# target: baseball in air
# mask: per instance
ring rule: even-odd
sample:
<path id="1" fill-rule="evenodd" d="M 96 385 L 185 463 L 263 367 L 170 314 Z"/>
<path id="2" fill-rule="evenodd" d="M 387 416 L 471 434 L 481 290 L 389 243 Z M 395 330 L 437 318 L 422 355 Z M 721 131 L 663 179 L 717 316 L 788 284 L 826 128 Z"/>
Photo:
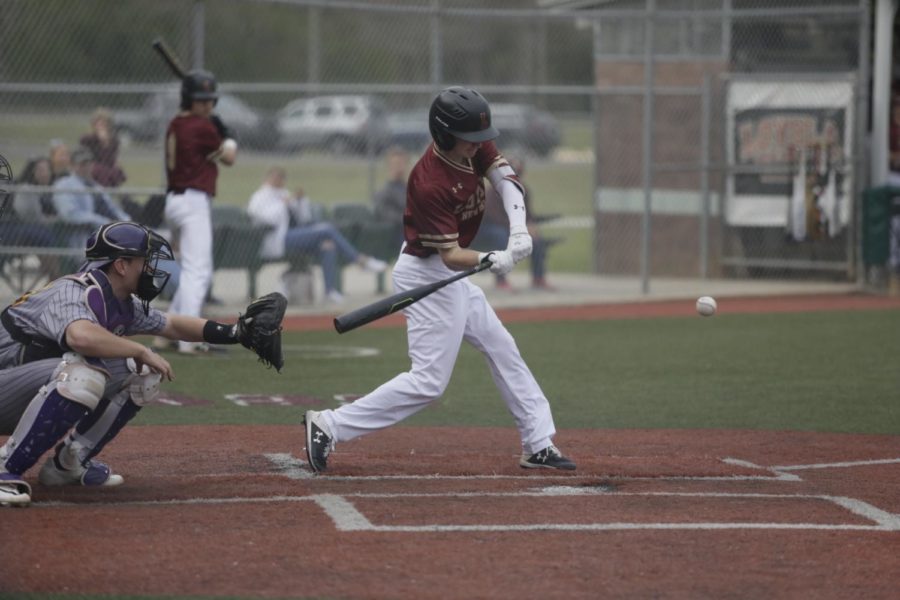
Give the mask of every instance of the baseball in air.
<path id="1" fill-rule="evenodd" d="M 696 303 L 696 309 L 699 314 L 704 317 L 713 316 L 717 310 L 717 304 L 714 298 L 707 296 L 703 296 L 698 299 Z"/>

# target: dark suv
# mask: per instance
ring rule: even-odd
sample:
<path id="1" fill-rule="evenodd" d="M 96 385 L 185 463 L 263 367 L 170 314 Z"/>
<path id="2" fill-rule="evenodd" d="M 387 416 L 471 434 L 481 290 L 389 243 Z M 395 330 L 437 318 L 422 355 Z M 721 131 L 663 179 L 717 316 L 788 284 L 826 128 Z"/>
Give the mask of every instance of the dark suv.
<path id="1" fill-rule="evenodd" d="M 544 157 L 549 155 L 561 142 L 561 131 L 559 123 L 553 115 L 530 105 L 510 103 L 491 103 L 492 123 L 500 132 L 500 136 L 495 142 L 502 151 L 512 154 L 532 154 Z M 431 140 L 428 128 L 428 111 L 395 112 L 388 119 L 391 132 L 391 143 L 415 152 L 421 151 Z"/>

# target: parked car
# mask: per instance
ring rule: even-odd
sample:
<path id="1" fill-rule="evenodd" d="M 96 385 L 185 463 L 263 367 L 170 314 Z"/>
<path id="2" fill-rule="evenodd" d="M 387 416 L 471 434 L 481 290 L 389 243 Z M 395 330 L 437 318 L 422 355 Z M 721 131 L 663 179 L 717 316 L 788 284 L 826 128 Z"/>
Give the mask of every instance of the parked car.
<path id="1" fill-rule="evenodd" d="M 116 130 L 122 140 L 146 143 L 161 140 L 170 120 L 179 112 L 180 92 L 176 90 L 149 95 L 140 109 L 117 111 L 114 116 Z M 239 143 L 243 146 L 262 149 L 274 146 L 275 136 L 273 129 L 267 119 L 236 96 L 220 93 L 214 110 L 233 133 Z"/>
<path id="2" fill-rule="evenodd" d="M 557 119 L 550 113 L 527 104 L 499 103 L 491 104 L 492 123 L 500 132 L 500 137 L 497 141 L 499 148 L 510 153 L 514 151 L 531 153 L 541 156 L 547 156 L 561 143 L 561 129 Z"/>
<path id="3" fill-rule="evenodd" d="M 491 103 L 492 123 L 500 132 L 500 136 L 496 141 L 497 147 L 509 153 L 528 153 L 544 156 L 548 155 L 561 143 L 561 131 L 558 121 L 550 113 L 525 104 L 505 103 Z M 391 143 L 415 152 L 421 151 L 432 139 L 428 130 L 427 111 L 394 112 L 388 119 L 391 132 Z"/>
<path id="4" fill-rule="evenodd" d="M 388 118 L 388 124 L 390 131 L 390 144 L 401 147 L 413 153 L 420 154 L 431 141 L 431 137 L 428 128 L 428 111 L 405 111 L 392 113 Z"/>
<path id="5" fill-rule="evenodd" d="M 384 150 L 389 141 L 389 132 L 386 120 L 386 112 L 381 101 L 375 97 L 363 95 L 343 95 L 306 98 L 292 101 L 279 111 L 276 120 L 279 149 L 291 151 L 309 149 L 324 149 L 334 154 L 365 153 L 370 146 L 377 152 Z"/>

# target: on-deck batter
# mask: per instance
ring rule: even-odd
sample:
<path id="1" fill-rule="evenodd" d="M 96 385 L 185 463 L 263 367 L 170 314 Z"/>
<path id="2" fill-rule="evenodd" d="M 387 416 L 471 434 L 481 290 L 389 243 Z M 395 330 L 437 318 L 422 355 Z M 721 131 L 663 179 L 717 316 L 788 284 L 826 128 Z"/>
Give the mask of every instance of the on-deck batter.
<path id="1" fill-rule="evenodd" d="M 218 96 L 216 81 L 212 73 L 201 70 L 193 70 L 183 79 L 181 91 L 181 111 L 169 124 L 166 136 L 165 154 L 168 192 L 165 208 L 165 219 L 177 236 L 181 269 L 179 284 L 169 309 L 171 313 L 192 316 L 200 316 L 212 278 L 213 270 L 213 242 L 210 204 L 215 195 L 218 172 L 216 160 L 230 166 L 236 160 L 237 145 L 219 117 L 212 114 Z M 179 352 L 192 353 L 199 349 L 196 344 L 182 341 L 179 345 Z"/>

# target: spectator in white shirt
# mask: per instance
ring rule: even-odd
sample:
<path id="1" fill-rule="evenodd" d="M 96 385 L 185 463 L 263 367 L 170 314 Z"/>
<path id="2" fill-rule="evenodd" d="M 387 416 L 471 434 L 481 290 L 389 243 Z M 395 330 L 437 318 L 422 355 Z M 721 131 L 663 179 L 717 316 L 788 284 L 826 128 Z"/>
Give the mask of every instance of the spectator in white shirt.
<path id="1" fill-rule="evenodd" d="M 315 256 L 322 268 L 326 301 L 340 304 L 344 299 L 338 288 L 340 263 L 356 263 L 365 270 L 377 273 L 384 272 L 388 266 L 385 262 L 360 253 L 335 226 L 328 222 L 315 220 L 311 203 L 302 190 L 294 197 L 286 187 L 286 172 L 282 167 L 274 166 L 269 169 L 261 187 L 251 196 L 247 210 L 254 222 L 273 227 L 264 239 L 261 249 L 261 257 L 267 259 L 289 259 L 293 256 Z"/>

